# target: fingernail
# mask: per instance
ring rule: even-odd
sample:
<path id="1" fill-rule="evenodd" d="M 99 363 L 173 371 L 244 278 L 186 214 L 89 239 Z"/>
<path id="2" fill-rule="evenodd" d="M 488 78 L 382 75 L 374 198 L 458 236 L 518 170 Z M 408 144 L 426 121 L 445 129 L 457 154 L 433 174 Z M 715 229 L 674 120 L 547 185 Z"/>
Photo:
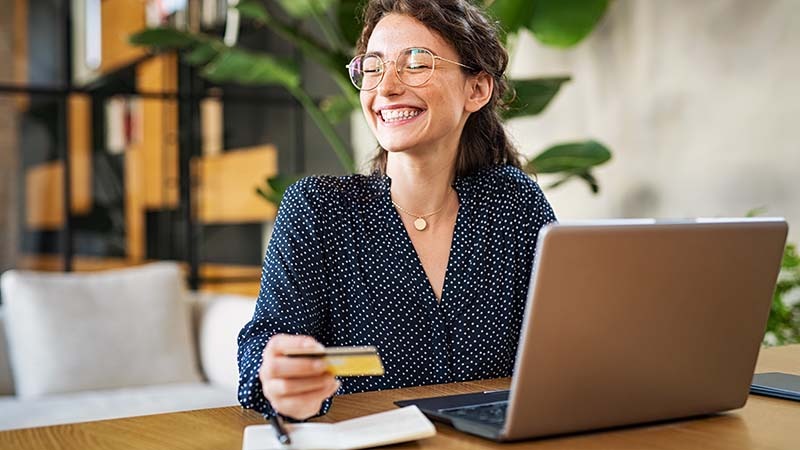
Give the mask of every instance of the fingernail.
<path id="1" fill-rule="evenodd" d="M 324 361 L 320 361 L 315 361 L 313 365 L 314 369 L 320 371 L 321 371 L 327 368 L 327 363 Z"/>

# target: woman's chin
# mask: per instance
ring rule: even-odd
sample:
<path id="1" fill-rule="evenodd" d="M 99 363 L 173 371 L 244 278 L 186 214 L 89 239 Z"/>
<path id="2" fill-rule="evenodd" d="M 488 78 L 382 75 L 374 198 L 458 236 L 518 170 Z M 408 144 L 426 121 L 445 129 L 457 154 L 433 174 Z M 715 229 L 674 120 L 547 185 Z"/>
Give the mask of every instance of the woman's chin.
<path id="1" fill-rule="evenodd" d="M 403 142 L 399 142 L 392 140 L 388 141 L 379 141 L 380 146 L 388 152 L 391 153 L 402 153 L 407 151 L 413 148 L 413 145 L 411 143 Z"/>

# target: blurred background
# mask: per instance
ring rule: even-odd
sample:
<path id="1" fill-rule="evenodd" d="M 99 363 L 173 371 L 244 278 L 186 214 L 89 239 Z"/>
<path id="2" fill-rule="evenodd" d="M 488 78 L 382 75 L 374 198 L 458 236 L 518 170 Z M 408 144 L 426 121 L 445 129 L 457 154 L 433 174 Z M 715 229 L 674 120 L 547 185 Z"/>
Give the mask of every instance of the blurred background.
<path id="1" fill-rule="evenodd" d="M 345 70 L 361 28 L 359 19 L 363 0 L 0 0 L 0 309 L 0 429 L 235 405 L 238 380 L 236 336 L 252 315 L 260 285 L 261 265 L 278 205 L 287 186 L 303 175 L 363 172 L 376 144 L 362 117 L 358 95 Z M 800 113 L 800 0 L 476 0 L 498 21 L 511 56 L 509 78 L 517 94 L 503 115 L 510 133 L 525 156 L 525 170 L 536 176 L 561 220 L 640 217 L 677 218 L 757 215 L 784 216 L 791 226 L 763 342 L 767 345 L 800 343 L 800 153 L 797 124 Z"/>
<path id="2" fill-rule="evenodd" d="M 303 174 L 343 173 L 364 168 L 376 145 L 349 93 L 329 68 L 297 46 L 297 36 L 336 43 L 332 58 L 352 56 L 352 32 L 345 29 L 343 15 L 353 22 L 359 1 L 240 1 L 240 9 L 229 9 L 226 0 L 0 0 L 0 99 L 0 272 L 12 268 L 67 271 L 118 267 L 165 259 L 182 261 L 191 288 L 256 295 L 265 245 L 282 185 Z M 510 77 L 534 80 L 541 108 L 508 118 L 508 129 L 531 163 L 560 219 L 647 217 L 741 216 L 751 212 L 788 218 L 791 243 L 800 240 L 800 202 L 796 193 L 800 174 L 800 153 L 795 124 L 800 116 L 800 4 L 793 0 L 675 0 L 667 2 L 575 0 L 561 3 L 560 10 L 526 11 L 546 18 L 548 26 L 517 24 L 509 29 Z M 215 56 L 238 58 L 203 40 L 205 36 L 239 49 L 271 55 L 255 63 L 291 68 L 290 72 L 257 79 L 212 71 Z M 544 150 L 570 141 L 596 160 L 577 170 L 561 167 L 548 171 L 545 159 L 534 160 Z M 546 34 L 558 20 L 580 31 L 567 43 Z M 487 2 L 502 22 L 510 7 L 555 2 Z M 178 30 L 182 35 L 141 36 L 137 46 L 129 40 L 147 27 Z M 286 88 L 296 81 L 302 92 Z M 331 129 L 321 126 L 320 113 Z"/>
<path id="3" fill-rule="evenodd" d="M 800 197 L 797 190 L 800 177 L 800 145 L 793 137 L 800 114 L 800 4 L 794 1 L 769 0 L 765 1 L 730 0 L 649 2 L 645 1 L 611 1 L 608 12 L 593 34 L 573 49 L 564 52 L 545 47 L 523 33 L 511 66 L 512 74 L 532 75 L 570 73 L 573 78 L 540 118 L 513 120 L 509 129 L 524 149 L 541 148 L 545 143 L 577 136 L 591 136 L 604 142 L 614 153 L 614 160 L 596 171 L 602 187 L 600 194 L 592 197 L 578 182 L 547 192 L 561 218 L 739 216 L 760 207 L 765 215 L 785 216 L 790 224 L 790 241 L 800 240 Z"/>
<path id="4" fill-rule="evenodd" d="M 343 172 L 318 130 L 310 122 L 301 105 L 281 88 L 209 82 L 172 52 L 153 54 L 129 43 L 130 36 L 144 28 L 160 26 L 220 36 L 224 32 L 229 14 L 226 0 L 204 2 L 124 0 L 1 0 L 0 37 L 0 79 L 0 272 L 9 268 L 79 271 L 124 267 L 159 260 L 183 260 L 188 283 L 194 289 L 257 295 L 265 242 L 276 207 L 257 195 L 255 187 L 279 170 L 291 173 Z M 262 26 L 241 26 L 237 44 L 272 53 L 297 66 L 314 98 L 331 89 L 328 77 L 307 63 L 293 47 Z M 338 125 L 337 133 L 349 142 L 349 125 Z"/>

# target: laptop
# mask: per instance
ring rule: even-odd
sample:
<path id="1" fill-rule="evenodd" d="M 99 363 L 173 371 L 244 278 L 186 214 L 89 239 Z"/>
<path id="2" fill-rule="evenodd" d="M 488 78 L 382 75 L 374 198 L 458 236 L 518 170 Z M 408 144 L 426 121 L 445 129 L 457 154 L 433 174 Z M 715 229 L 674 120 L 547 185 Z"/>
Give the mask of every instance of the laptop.
<path id="1" fill-rule="evenodd" d="M 397 406 L 417 405 L 429 418 L 451 424 L 456 429 L 497 441 L 509 441 L 571 433 L 710 414 L 738 408 L 745 404 L 765 329 L 788 230 L 784 219 L 755 218 L 751 219 L 701 219 L 682 221 L 627 220 L 548 225 L 540 231 L 522 330 L 510 390 L 399 401 Z"/>

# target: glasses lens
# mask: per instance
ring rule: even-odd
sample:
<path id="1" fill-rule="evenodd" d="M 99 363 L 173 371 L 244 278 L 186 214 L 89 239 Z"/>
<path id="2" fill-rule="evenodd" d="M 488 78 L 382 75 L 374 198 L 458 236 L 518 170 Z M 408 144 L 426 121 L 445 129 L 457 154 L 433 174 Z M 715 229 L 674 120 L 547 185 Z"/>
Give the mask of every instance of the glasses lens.
<path id="1" fill-rule="evenodd" d="M 410 86 L 419 86 L 427 82 L 432 76 L 434 64 L 434 57 L 428 50 L 419 48 L 411 48 L 404 51 L 399 57 L 397 61 L 397 66 L 398 74 L 402 82 Z"/>
<path id="2" fill-rule="evenodd" d="M 383 64 L 379 57 L 372 55 L 361 55 L 354 58 L 349 65 L 349 74 L 352 82 L 359 90 L 370 90 L 375 88 L 380 81 L 383 71 Z"/>

